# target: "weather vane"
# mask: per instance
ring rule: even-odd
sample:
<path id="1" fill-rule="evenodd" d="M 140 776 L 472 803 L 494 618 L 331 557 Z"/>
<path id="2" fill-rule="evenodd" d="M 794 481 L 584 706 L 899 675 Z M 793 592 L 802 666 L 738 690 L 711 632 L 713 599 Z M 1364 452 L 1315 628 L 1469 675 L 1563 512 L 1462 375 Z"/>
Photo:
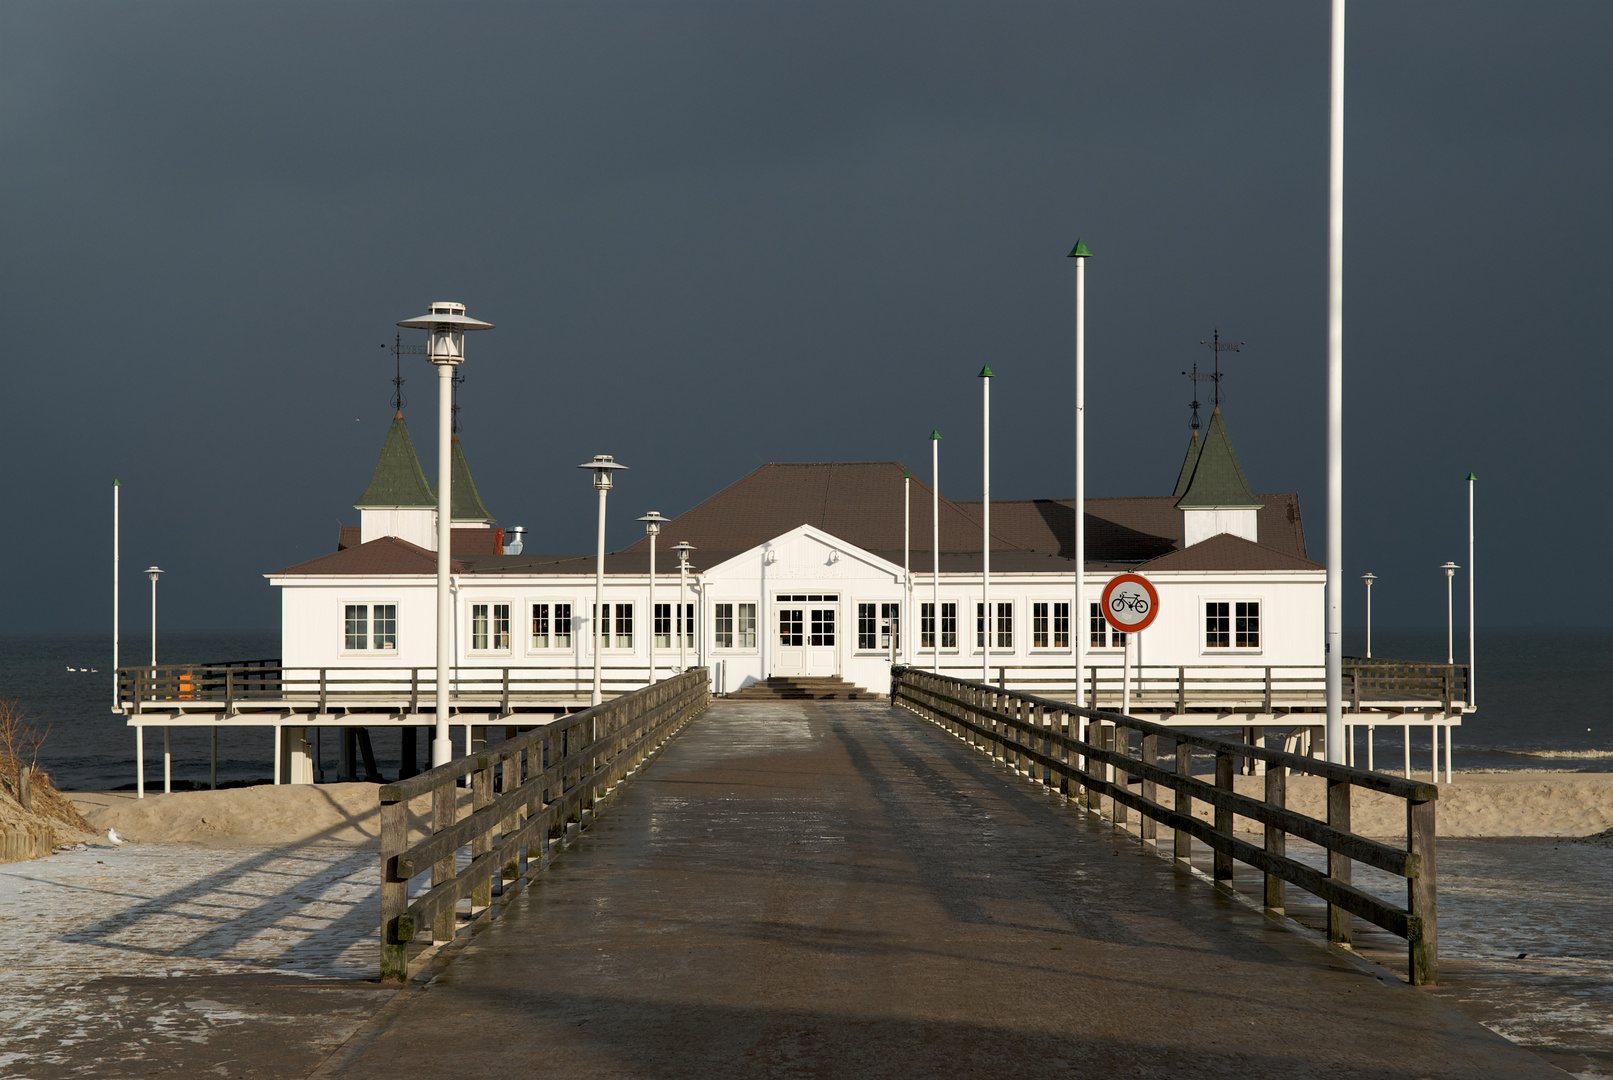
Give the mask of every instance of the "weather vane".
<path id="1" fill-rule="evenodd" d="M 1213 386 L 1212 393 L 1213 407 L 1218 410 L 1222 400 L 1220 388 L 1220 382 L 1222 375 L 1219 369 L 1219 356 L 1224 351 L 1238 352 L 1245 342 L 1227 343 L 1220 342 L 1218 327 L 1214 331 L 1212 341 L 1205 341 L 1201 340 L 1200 344 L 1213 349 L 1215 365 L 1213 372 L 1210 376 Z"/>
<path id="2" fill-rule="evenodd" d="M 1200 427 L 1200 420 L 1199 411 L 1201 404 L 1198 398 L 1198 383 L 1209 376 L 1200 374 L 1197 370 L 1196 360 L 1192 366 L 1191 372 L 1184 371 L 1181 374 L 1189 378 L 1193 385 L 1193 398 L 1191 402 L 1192 414 L 1191 426 L 1196 436 Z"/>
<path id="3" fill-rule="evenodd" d="M 394 354 L 396 368 L 393 383 L 395 388 L 391 403 L 396 413 L 401 413 L 408 403 L 402 392 L 402 386 L 406 380 L 401 375 L 401 356 L 406 354 L 415 355 L 424 355 L 427 348 L 423 345 L 404 346 L 401 342 L 401 334 L 395 334 L 395 343 L 389 347 L 383 343 L 382 348 L 390 350 Z"/>
<path id="4" fill-rule="evenodd" d="M 458 416 L 460 408 L 457 401 L 458 386 L 465 380 L 460 368 L 456 365 L 453 370 L 451 377 L 452 389 L 451 418 L 451 434 L 457 437 L 459 431 Z"/>

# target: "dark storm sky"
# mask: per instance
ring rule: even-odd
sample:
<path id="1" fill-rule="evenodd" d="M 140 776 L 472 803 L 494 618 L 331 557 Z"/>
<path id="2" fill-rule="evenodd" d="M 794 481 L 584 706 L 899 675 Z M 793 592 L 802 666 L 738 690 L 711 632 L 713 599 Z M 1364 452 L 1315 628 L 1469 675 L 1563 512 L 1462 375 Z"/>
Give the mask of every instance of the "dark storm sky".
<path id="1" fill-rule="evenodd" d="M 329 551 L 367 481 L 388 422 L 393 324 L 447 298 L 499 327 L 471 339 L 462 395 L 464 442 L 485 500 L 502 524 L 529 526 L 529 551 L 590 550 L 595 502 L 579 462 L 606 451 L 631 466 L 612 495 L 611 547 L 631 543 L 648 508 L 675 515 L 764 461 L 901 459 L 927 477 L 930 429 L 943 431 L 942 492 L 969 500 L 981 494 L 978 368 L 994 367 L 994 495 L 1006 498 L 1072 494 L 1072 241 L 1089 243 L 1089 493 L 1168 493 L 1187 437 L 1188 368 L 1214 325 L 1248 345 L 1227 363 L 1225 418 L 1258 491 L 1299 490 L 1313 557 L 1323 558 L 1328 5 L 1323 0 L 1209 4 L 595 3 L 9 3 L 0 6 L 0 223 L 6 334 L 0 429 L 6 515 L 0 630 L 100 629 L 110 622 L 110 481 L 123 479 L 126 628 L 144 622 L 147 564 L 164 565 L 162 624 L 176 628 L 275 627 L 279 598 L 260 575 Z M 1478 473 L 1482 625 L 1609 624 L 1609 221 L 1612 4 L 1354 2 L 1349 13 L 1346 216 L 1346 573 L 1376 572 L 1375 617 L 1383 626 L 1443 623 L 1443 560 L 1465 563 L 1465 474 Z M 433 377 L 417 357 L 406 368 L 410 423 L 428 473 L 435 474 Z M 1360 585 L 1352 584 L 1346 624 L 1360 623 Z"/>

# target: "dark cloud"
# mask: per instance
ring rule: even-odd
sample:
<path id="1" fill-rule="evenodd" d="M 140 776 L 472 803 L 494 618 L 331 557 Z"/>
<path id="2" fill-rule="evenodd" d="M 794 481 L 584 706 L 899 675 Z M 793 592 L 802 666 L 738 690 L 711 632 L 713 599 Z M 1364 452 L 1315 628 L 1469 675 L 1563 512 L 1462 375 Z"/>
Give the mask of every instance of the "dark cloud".
<path id="1" fill-rule="evenodd" d="M 1250 344 L 1228 364 L 1226 417 L 1256 487 L 1300 492 L 1315 555 L 1323 542 L 1327 13 L 1326 4 L 80 4 L 8 4 L 0 37 L 0 278 L 11 314 L 0 426 L 10 527 L 0 629 L 93 628 L 107 621 L 108 483 L 125 481 L 125 565 L 166 565 L 166 622 L 195 627 L 275 625 L 278 599 L 257 575 L 329 550 L 372 466 L 387 422 L 392 325 L 435 299 L 460 299 L 499 328 L 473 339 L 462 401 L 466 446 L 489 508 L 547 551 L 590 547 L 593 497 L 575 464 L 606 451 L 633 466 L 613 495 L 612 546 L 628 543 L 644 509 L 676 513 L 765 460 L 901 459 L 925 472 L 930 429 L 943 430 L 943 491 L 979 495 L 978 367 L 994 366 L 994 492 L 1005 498 L 1071 491 L 1070 243 L 1090 243 L 1090 489 L 1095 495 L 1169 490 L 1186 436 L 1187 368 L 1213 325 Z M 1606 5 L 1357 3 L 1350 8 L 1346 265 L 1349 573 L 1378 572 L 1377 616 L 1387 623 L 1434 624 L 1442 617 L 1442 561 L 1465 562 L 1465 474 L 1481 476 L 1481 621 L 1500 624 L 1607 623 L 1605 411 L 1609 350 L 1597 319 L 1609 290 L 1610 72 L 1601 53 L 1613 27 Z M 1515 572 L 1548 556 L 1576 562 L 1585 600 L 1569 614 L 1532 608 Z M 431 472 L 435 386 L 418 360 L 407 372 L 411 424 Z"/>

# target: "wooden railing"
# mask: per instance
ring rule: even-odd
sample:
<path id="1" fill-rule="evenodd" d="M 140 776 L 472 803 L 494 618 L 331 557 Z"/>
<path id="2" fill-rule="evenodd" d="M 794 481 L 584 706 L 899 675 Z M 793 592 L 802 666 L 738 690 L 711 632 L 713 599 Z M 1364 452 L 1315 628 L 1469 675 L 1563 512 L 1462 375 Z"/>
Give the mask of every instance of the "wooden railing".
<path id="1" fill-rule="evenodd" d="M 408 977 L 408 946 L 423 929 L 437 943 L 451 940 L 457 931 L 459 901 L 469 897 L 471 919 L 488 911 L 496 896 L 508 899 L 533 870 L 547 866 L 556 844 L 591 821 L 597 802 L 642 765 L 644 760 L 710 702 L 709 674 L 698 667 L 661 682 L 525 732 L 471 756 L 379 788 L 382 862 L 380 975 L 383 981 L 402 982 Z M 409 800 L 431 796 L 431 834 L 415 843 L 409 842 Z M 410 878 L 429 866 L 431 887 L 412 901 L 408 894 Z M 460 777 L 470 776 L 471 814 L 459 819 Z M 468 844 L 471 858 L 464 870 L 456 870 L 458 852 Z"/>
<path id="2" fill-rule="evenodd" d="M 118 669 L 120 697 L 136 714 L 148 707 L 169 708 L 195 703 L 220 703 L 226 712 L 254 702 L 305 703 L 322 711 L 348 703 L 382 701 L 415 711 L 435 705 L 436 667 L 283 667 L 278 660 L 219 663 L 127 667 Z M 592 667 L 508 666 L 461 666 L 453 669 L 451 690 L 456 706 L 462 702 L 508 708 L 512 699 L 583 693 L 592 687 Z M 642 689 L 650 679 L 648 664 L 628 665 L 612 664 L 603 666 L 602 688 L 613 694 Z"/>
<path id="3" fill-rule="evenodd" d="M 1133 664 L 1128 675 L 1133 703 L 1150 711 L 1169 707 L 1178 712 L 1213 711 L 1231 702 L 1246 703 L 1270 711 L 1300 704 L 1325 703 L 1325 667 L 1321 665 L 1264 665 L 1256 663 L 1202 664 Z M 1451 709 L 1466 702 L 1467 665 L 1345 657 L 1343 663 L 1343 697 L 1355 710 L 1379 700 L 1424 701 Z M 1078 686 L 1071 665 L 1051 662 L 991 664 L 992 681 L 1024 690 L 1076 694 L 1087 707 L 1096 708 L 1102 701 L 1119 702 L 1127 676 L 1117 656 L 1113 663 L 1084 665 Z M 967 678 L 981 671 L 979 663 L 943 661 L 941 674 Z M 921 661 L 914 667 L 929 670 Z"/>
<path id="4" fill-rule="evenodd" d="M 1285 908 L 1285 885 L 1292 882 L 1326 902 L 1329 939 L 1341 943 L 1351 942 L 1351 915 L 1362 918 L 1408 941 L 1410 983 L 1421 986 L 1438 980 L 1435 834 L 1437 787 L 1255 746 L 1198 735 L 1111 712 L 1102 712 L 900 665 L 892 670 L 891 700 L 938 724 L 970 745 L 1123 826 L 1131 809 L 1141 815 L 1138 832 L 1144 844 L 1156 844 L 1159 824 L 1174 831 L 1173 854 L 1188 861 L 1193 838 L 1214 850 L 1214 879 L 1231 884 L 1234 860 L 1263 871 L 1265 906 L 1279 912 Z M 1351 794 L 1356 787 L 1405 799 L 1407 842 L 1404 850 L 1350 832 Z M 1286 778 L 1291 771 L 1321 777 L 1326 781 L 1326 822 L 1286 808 Z M 1354 861 L 1406 879 L 1408 902 L 1404 909 L 1351 885 Z M 1264 799 L 1236 793 L 1233 784 L 1239 757 L 1265 762 Z M 1286 838 L 1291 835 L 1312 842 L 1327 851 L 1326 873 L 1286 856 Z M 1265 828 L 1260 847 L 1234 835 L 1234 817 L 1256 820 Z M 1191 775 L 1194 751 L 1215 756 L 1214 783 Z M 1193 815 L 1194 801 L 1210 804 L 1213 820 L 1205 823 Z M 1169 807 L 1158 798 L 1162 786 L 1175 794 Z"/>

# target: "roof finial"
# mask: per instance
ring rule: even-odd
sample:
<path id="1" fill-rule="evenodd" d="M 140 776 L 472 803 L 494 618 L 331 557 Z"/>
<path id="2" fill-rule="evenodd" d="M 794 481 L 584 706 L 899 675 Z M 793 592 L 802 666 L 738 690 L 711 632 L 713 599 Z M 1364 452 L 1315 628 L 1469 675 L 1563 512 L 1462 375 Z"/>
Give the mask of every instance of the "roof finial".
<path id="1" fill-rule="evenodd" d="M 402 346 L 400 334 L 395 334 L 395 343 L 391 346 L 384 345 L 380 346 L 391 351 L 395 359 L 394 393 L 391 400 L 396 416 L 401 416 L 403 410 L 408 404 L 407 399 L 402 392 L 402 386 L 406 380 L 401 375 L 401 356 L 407 354 L 425 354 L 427 348 L 423 345 Z"/>
<path id="2" fill-rule="evenodd" d="M 457 438 L 459 431 L 458 415 L 460 407 L 457 402 L 457 395 L 458 387 L 464 380 L 461 368 L 456 364 L 451 375 L 452 393 L 451 412 L 451 435 Z"/>
<path id="3" fill-rule="evenodd" d="M 1184 371 L 1181 374 L 1189 378 L 1193 385 L 1193 399 L 1190 403 L 1192 411 L 1191 424 L 1192 431 L 1196 436 L 1200 428 L 1200 421 L 1199 410 L 1201 405 L 1197 395 L 1197 387 L 1200 380 L 1209 377 L 1200 374 L 1197 370 L 1196 360 L 1192 366 L 1191 372 Z"/>
<path id="4" fill-rule="evenodd" d="M 1224 351 L 1238 352 L 1245 342 L 1223 343 L 1219 341 L 1219 332 L 1217 327 L 1213 334 L 1213 341 L 1202 341 L 1199 343 L 1212 349 L 1215 359 L 1215 365 L 1214 370 L 1210 377 L 1213 385 L 1212 394 L 1212 402 L 1214 410 L 1218 411 L 1222 400 L 1220 385 L 1222 374 L 1219 369 L 1219 356 Z"/>

